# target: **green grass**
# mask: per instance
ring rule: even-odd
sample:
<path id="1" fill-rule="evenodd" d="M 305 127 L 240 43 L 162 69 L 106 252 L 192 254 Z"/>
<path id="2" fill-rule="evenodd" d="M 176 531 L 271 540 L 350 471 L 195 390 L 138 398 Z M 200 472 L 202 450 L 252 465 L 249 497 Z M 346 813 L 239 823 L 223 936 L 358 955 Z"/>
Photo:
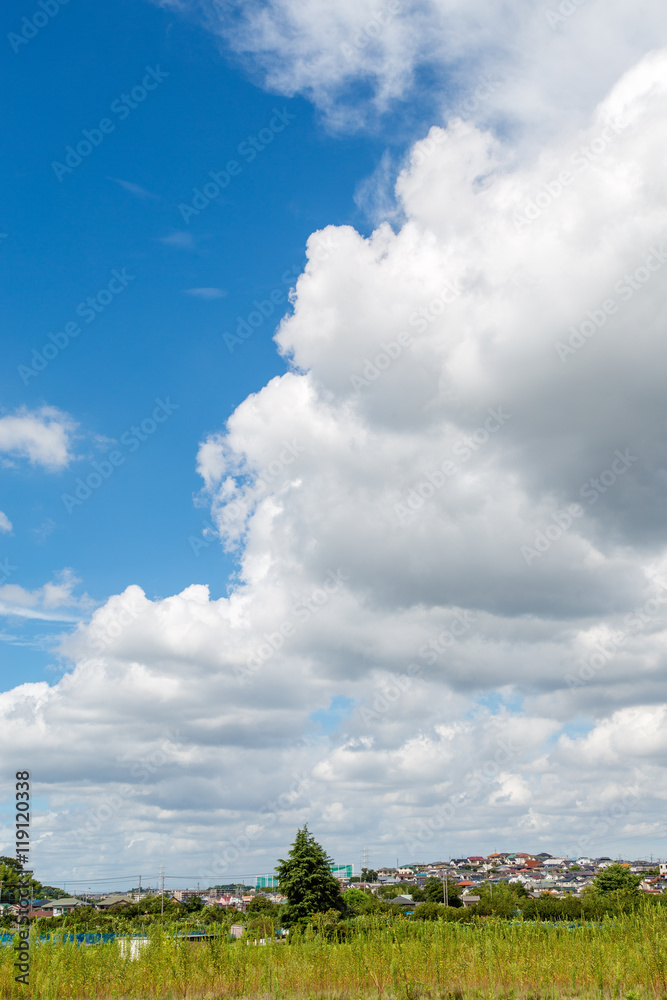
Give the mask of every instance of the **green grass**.
<path id="1" fill-rule="evenodd" d="M 558 997 L 580 998 L 667 999 L 667 917 L 657 908 L 647 908 L 642 914 L 610 917 L 597 924 L 574 927 L 481 918 L 472 923 L 420 922 L 379 917 L 351 921 L 349 937 L 336 944 L 310 932 L 292 943 L 258 947 L 239 942 L 230 943 L 224 934 L 208 945 L 178 941 L 158 928 L 150 931 L 150 944 L 137 960 L 122 958 L 117 943 L 85 947 L 55 942 L 33 946 L 30 988 L 15 983 L 12 949 L 0 948 L 0 998 L 39 998 L 45 1000 L 176 998 L 248 998 L 286 1000 L 301 998 L 404 1000 L 483 1000 L 497 997 L 506 1000 L 547 1000 Z"/>

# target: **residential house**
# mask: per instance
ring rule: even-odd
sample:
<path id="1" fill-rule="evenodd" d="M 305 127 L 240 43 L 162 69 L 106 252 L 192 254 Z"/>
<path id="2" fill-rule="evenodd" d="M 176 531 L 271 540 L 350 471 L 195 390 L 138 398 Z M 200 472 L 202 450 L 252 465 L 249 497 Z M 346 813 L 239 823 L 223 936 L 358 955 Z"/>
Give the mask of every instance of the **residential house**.
<path id="1" fill-rule="evenodd" d="M 134 899 L 132 894 L 126 895 L 116 894 L 112 894 L 99 900 L 96 905 L 96 909 L 103 911 L 109 910 L 112 906 L 134 904 Z"/>
<path id="2" fill-rule="evenodd" d="M 72 897 L 68 897 L 55 900 L 46 900 L 40 901 L 39 906 L 40 910 L 44 911 L 44 915 L 53 916 L 59 916 L 70 912 L 77 907 L 87 905 L 86 901 Z"/>

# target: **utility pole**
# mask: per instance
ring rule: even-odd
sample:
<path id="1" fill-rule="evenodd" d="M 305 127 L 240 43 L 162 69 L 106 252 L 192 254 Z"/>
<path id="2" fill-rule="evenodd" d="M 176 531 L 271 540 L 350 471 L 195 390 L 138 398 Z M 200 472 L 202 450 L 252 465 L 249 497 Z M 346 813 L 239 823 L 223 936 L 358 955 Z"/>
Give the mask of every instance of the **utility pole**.
<path id="1" fill-rule="evenodd" d="M 161 889 L 161 916 L 163 915 L 164 911 L 164 867 L 162 864 L 160 867 Z"/>
<path id="2" fill-rule="evenodd" d="M 138 901 L 142 900 L 141 899 L 141 875 L 139 876 L 138 891 Z"/>

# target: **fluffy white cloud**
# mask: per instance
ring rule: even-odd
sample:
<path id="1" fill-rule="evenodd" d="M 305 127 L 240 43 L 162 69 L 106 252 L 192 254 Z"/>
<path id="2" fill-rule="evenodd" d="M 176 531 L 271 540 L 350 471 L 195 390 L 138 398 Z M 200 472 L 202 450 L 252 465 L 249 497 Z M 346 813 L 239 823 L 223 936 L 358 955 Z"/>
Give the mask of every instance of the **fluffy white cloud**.
<path id="1" fill-rule="evenodd" d="M 509 122 L 514 131 L 518 125 L 533 135 L 585 122 L 587 113 L 626 68 L 651 48 L 667 42 L 663 8 L 659 0 L 643 0 L 632 7 L 620 0 L 518 0 L 509 7 L 485 0 L 349 0 L 332 4 L 319 0 L 246 0 L 242 3 L 213 0 L 156 0 L 160 5 L 175 8 L 186 16 L 195 14 L 239 54 L 246 58 L 252 71 L 260 74 L 266 87 L 288 95 L 303 94 L 313 101 L 335 127 L 357 126 L 367 121 L 370 110 L 383 111 L 399 98 L 424 100 L 424 76 L 432 87 L 439 80 L 439 99 L 448 118 L 452 111 Z"/>
<path id="2" fill-rule="evenodd" d="M 78 622 L 84 614 L 90 611 L 93 603 L 87 594 L 80 596 L 75 594 L 74 590 L 81 581 L 70 570 L 66 569 L 56 575 L 56 579 L 33 590 L 29 590 L 17 584 L 11 583 L 0 584 L 0 614 L 12 617 L 50 621 Z M 16 568 L 9 565 L 6 559 L 2 565 L 4 580 L 12 575 Z"/>
<path id="3" fill-rule="evenodd" d="M 47 472 L 56 472 L 66 467 L 73 457 L 71 449 L 73 436 L 77 426 L 69 415 L 53 407 L 45 406 L 33 411 L 23 408 L 13 414 L 0 417 L 0 460 L 5 467 L 13 466 L 17 459 L 26 459 L 34 466 L 42 466 Z"/>
<path id="4" fill-rule="evenodd" d="M 14 529 L 11 522 L 5 513 L 0 511 L 0 532 L 9 533 Z"/>
<path id="5" fill-rule="evenodd" d="M 77 666 L 55 686 L 25 685 L 0 697 L 0 740 L 39 770 L 42 787 L 52 792 L 50 824 L 60 848 L 79 830 L 78 863 L 113 863 L 131 844 L 135 860 L 173 858 L 215 881 L 267 868 L 300 822 L 308 818 L 340 860 L 357 860 L 365 840 L 373 844 L 378 863 L 401 854 L 416 859 L 519 842 L 525 847 L 601 851 L 655 848 L 663 812 L 667 579 L 663 392 L 667 198 L 662 176 L 667 52 L 651 53 L 621 79 L 575 138 L 553 140 L 533 163 L 516 162 L 507 143 L 462 121 L 417 143 L 396 188 L 405 222 L 398 231 L 382 225 L 367 240 L 347 226 L 311 236 L 308 263 L 297 284 L 293 310 L 275 337 L 292 369 L 243 401 L 220 432 L 202 442 L 197 462 L 221 541 L 239 554 L 239 571 L 228 596 L 214 601 L 200 584 L 164 600 L 149 601 L 138 586 L 110 599 L 62 648 Z M 57 854 L 45 841 L 43 863 Z"/>

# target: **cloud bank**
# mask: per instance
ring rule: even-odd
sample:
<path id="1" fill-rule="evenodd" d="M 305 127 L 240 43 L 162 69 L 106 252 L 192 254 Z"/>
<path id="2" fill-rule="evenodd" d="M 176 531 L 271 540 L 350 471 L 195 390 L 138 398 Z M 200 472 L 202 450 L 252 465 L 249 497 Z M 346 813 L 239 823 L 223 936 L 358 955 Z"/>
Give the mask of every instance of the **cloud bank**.
<path id="1" fill-rule="evenodd" d="M 642 0 L 631 6 L 621 0 L 522 0 L 507 5 L 488 0 L 345 0 L 334 4 L 310 0 L 158 0 L 159 5 L 196 17 L 244 62 L 265 87 L 287 95 L 303 94 L 318 107 L 334 130 L 367 126 L 374 117 L 402 105 L 404 112 L 431 91 L 447 120 L 466 101 L 472 116 L 498 122 L 530 142 L 573 125 L 585 127 L 589 113 L 624 71 L 657 44 L 666 43 L 663 5 L 657 0 Z M 501 83 L 491 96 L 475 100 L 474 91 L 490 79 Z"/>
<path id="2" fill-rule="evenodd" d="M 216 882 L 270 868 L 297 825 L 307 819 L 339 860 L 357 861 L 366 842 L 377 859 L 427 860 L 459 851 L 509 846 L 577 853 L 654 850 L 662 833 L 665 791 L 665 610 L 667 603 L 664 341 L 667 199 L 662 168 L 667 51 L 655 51 L 622 76 L 582 128 L 544 144 L 539 156 L 518 163 L 511 144 L 461 118 L 416 142 L 395 187 L 404 222 L 396 232 L 385 223 L 366 239 L 350 227 L 331 227 L 310 237 L 308 262 L 275 340 L 290 369 L 244 401 L 220 431 L 202 442 L 197 461 L 215 532 L 240 563 L 228 595 L 215 601 L 199 583 L 166 600 L 150 601 L 136 585 L 111 598 L 62 647 L 76 666 L 57 685 L 28 684 L 0 696 L 4 758 L 30 760 L 35 780 L 49 792 L 50 816 L 35 819 L 41 861 L 73 868 L 122 863 L 124 850 L 147 865 L 165 862 Z M 192 539 L 194 579 L 198 546 L 208 539 Z"/>

